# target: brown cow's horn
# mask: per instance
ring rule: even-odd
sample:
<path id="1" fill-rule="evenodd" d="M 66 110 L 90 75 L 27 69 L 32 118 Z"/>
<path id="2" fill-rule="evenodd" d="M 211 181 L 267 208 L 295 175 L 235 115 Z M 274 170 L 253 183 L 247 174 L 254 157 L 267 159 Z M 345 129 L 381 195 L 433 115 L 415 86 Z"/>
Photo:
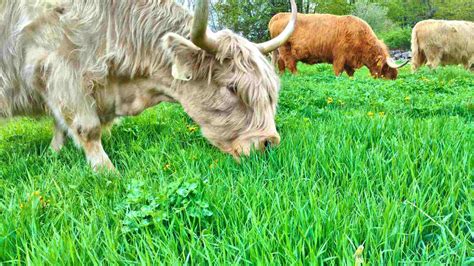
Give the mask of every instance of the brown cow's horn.
<path id="1" fill-rule="evenodd" d="M 387 65 L 392 68 L 397 68 L 397 69 L 402 67 L 406 65 L 411 61 L 407 60 L 404 63 L 400 64 L 400 65 L 396 63 L 394 59 L 390 58 L 388 58 L 387 61 Z"/>
<path id="2" fill-rule="evenodd" d="M 206 51 L 210 53 L 215 53 L 217 49 L 217 41 L 211 36 L 212 32 L 207 28 L 208 22 L 209 4 L 209 0 L 198 0 L 196 5 L 193 23 L 191 31 L 191 41 L 197 46 Z"/>
<path id="3" fill-rule="evenodd" d="M 266 42 L 258 44 L 257 45 L 259 49 L 263 54 L 267 54 L 275 50 L 279 47 L 285 43 L 292 34 L 295 28 L 297 17 L 297 6 L 295 0 L 291 0 L 291 5 L 292 15 L 290 20 L 288 24 L 284 30 L 276 37 Z"/>

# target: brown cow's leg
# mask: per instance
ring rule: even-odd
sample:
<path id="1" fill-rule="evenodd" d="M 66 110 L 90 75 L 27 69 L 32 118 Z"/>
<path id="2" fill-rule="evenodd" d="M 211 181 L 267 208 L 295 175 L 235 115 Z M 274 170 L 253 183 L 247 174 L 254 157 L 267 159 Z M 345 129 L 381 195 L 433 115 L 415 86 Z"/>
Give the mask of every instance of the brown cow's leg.
<path id="1" fill-rule="evenodd" d="M 292 73 L 293 74 L 297 74 L 297 64 L 296 60 L 292 57 L 290 57 L 286 63 L 285 61 L 285 64 Z"/>
<path id="2" fill-rule="evenodd" d="M 338 58 L 333 61 L 333 69 L 336 76 L 340 76 L 342 73 L 344 69 L 344 59 L 342 58 Z"/>
<path id="3" fill-rule="evenodd" d="M 66 135 L 64 130 L 56 120 L 54 123 L 55 127 L 54 130 L 54 135 L 50 145 L 52 149 L 56 152 L 60 152 L 64 145 L 65 141 Z"/>
<path id="4" fill-rule="evenodd" d="M 280 74 L 283 74 L 285 71 L 285 63 L 283 59 L 279 58 L 277 61 L 278 63 L 278 67 Z"/>
<path id="5" fill-rule="evenodd" d="M 285 67 L 289 69 L 293 74 L 297 74 L 296 59 L 292 54 L 291 49 L 291 44 L 287 42 L 284 46 L 280 47 L 279 51 L 280 57 L 279 55 L 279 60 L 278 62 L 280 71 L 284 72 Z"/>
<path id="6" fill-rule="evenodd" d="M 347 74 L 351 77 L 353 77 L 355 72 L 355 70 L 349 66 L 345 65 L 347 66 L 344 66 L 344 69 Z"/>

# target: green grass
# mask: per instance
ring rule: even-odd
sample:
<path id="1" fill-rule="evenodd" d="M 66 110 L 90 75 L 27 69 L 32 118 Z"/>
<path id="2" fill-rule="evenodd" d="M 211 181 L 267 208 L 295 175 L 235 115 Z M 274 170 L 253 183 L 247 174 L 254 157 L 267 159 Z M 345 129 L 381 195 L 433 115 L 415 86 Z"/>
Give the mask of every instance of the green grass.
<path id="1" fill-rule="evenodd" d="M 119 178 L 96 175 L 88 168 L 84 156 L 70 142 L 59 156 L 47 149 L 53 132 L 50 119 L 16 119 L 0 126 L 0 262 L 43 264 L 155 263 L 262 264 L 321 264 L 346 265 L 354 264 L 354 253 L 359 245 L 364 244 L 363 258 L 371 265 L 425 264 L 473 265 L 474 169 L 474 75 L 456 67 L 444 68 L 432 72 L 426 69 L 412 76 L 406 67 L 396 81 L 372 80 L 366 70 L 357 71 L 355 79 L 334 77 L 329 65 L 301 66 L 299 76 L 283 75 L 277 121 L 282 140 L 281 146 L 262 155 L 244 159 L 240 165 L 208 144 L 199 132 L 193 131 L 193 123 L 178 105 L 164 104 L 148 111 L 139 117 L 125 119 L 112 129 L 112 135 L 104 138 L 105 149 L 123 176 Z"/>

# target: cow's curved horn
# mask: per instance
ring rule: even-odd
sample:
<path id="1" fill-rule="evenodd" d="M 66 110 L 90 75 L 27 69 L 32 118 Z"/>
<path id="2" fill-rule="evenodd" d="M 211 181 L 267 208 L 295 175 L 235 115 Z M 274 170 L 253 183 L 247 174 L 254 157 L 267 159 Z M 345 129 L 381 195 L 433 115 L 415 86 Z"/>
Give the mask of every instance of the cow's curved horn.
<path id="1" fill-rule="evenodd" d="M 291 0 L 291 8 L 292 12 L 290 21 L 289 22 L 283 31 L 276 37 L 266 42 L 258 44 L 257 45 L 259 49 L 263 54 L 267 54 L 275 50 L 279 47 L 285 43 L 292 34 L 294 30 L 296 25 L 297 15 L 297 6 L 295 0 Z"/>
<path id="2" fill-rule="evenodd" d="M 217 49 L 217 41 L 211 36 L 212 32 L 208 28 L 209 2 L 208 0 L 198 0 L 196 4 L 195 12 L 194 16 L 193 23 L 191 30 L 191 41 L 197 46 L 206 51 L 210 53 L 215 53 Z"/>
<path id="3" fill-rule="evenodd" d="M 397 69 L 402 67 L 406 65 L 410 62 L 410 60 L 406 60 L 405 62 L 401 64 L 397 64 L 393 58 L 389 57 L 387 60 L 387 65 L 392 68 L 397 68 Z"/>

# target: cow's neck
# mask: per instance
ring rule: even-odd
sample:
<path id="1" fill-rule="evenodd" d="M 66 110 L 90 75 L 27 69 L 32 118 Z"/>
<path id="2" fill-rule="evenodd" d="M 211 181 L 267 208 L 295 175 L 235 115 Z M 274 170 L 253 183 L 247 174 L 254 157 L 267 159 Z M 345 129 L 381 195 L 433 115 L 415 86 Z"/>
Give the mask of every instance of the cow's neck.
<path id="1" fill-rule="evenodd" d="M 80 56 L 85 63 L 99 61 L 105 57 L 109 74 L 105 77 L 108 84 L 108 89 L 104 90 L 104 95 L 98 95 L 99 100 L 104 102 L 98 106 L 104 106 L 104 114 L 114 112 L 117 116 L 128 115 L 134 115 L 162 101 L 178 101 L 171 72 L 171 61 L 162 46 L 162 39 L 165 34 L 171 32 L 189 38 L 192 19 L 192 15 L 182 6 L 171 1 L 124 1 L 105 0 L 87 2 L 77 1 L 73 3 L 69 24 L 75 31 L 69 32 L 70 38 L 79 42 L 83 52 Z M 84 10 L 96 10 L 89 17 L 78 13 Z M 107 94 L 111 92 L 112 89 L 114 96 L 113 104 L 108 103 Z M 86 65 L 85 69 L 95 69 L 94 65 Z M 74 27 L 81 24 L 82 28 Z M 95 13 L 97 16 L 91 20 Z M 91 28 L 94 32 L 89 32 Z"/>
<path id="2" fill-rule="evenodd" d="M 363 60 L 365 61 L 362 63 L 370 69 L 377 69 L 378 67 L 380 57 L 381 58 L 386 58 L 388 55 L 388 53 L 382 42 L 380 40 L 376 39 L 375 41 L 369 42 L 371 45 L 366 46 L 366 51 L 364 54 L 368 55 Z"/>

